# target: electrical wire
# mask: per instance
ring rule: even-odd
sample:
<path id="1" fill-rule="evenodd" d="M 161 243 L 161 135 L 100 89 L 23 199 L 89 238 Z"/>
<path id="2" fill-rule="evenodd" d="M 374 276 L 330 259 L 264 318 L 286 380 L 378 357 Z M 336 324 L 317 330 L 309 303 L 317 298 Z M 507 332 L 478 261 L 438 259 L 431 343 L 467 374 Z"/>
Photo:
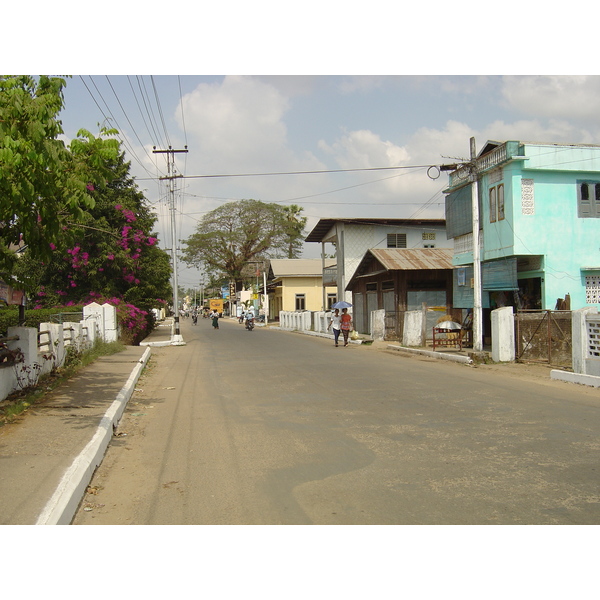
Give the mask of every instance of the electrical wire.
<path id="1" fill-rule="evenodd" d="M 302 171 L 276 172 L 224 174 L 200 175 L 188 175 L 184 177 L 187 179 L 210 178 L 224 178 L 266 176 L 300 175 L 315 174 L 326 174 L 339 173 L 358 172 L 381 171 L 390 170 L 427 168 L 435 165 L 414 165 L 400 166 L 380 167 L 341 169 L 314 170 Z"/>
<path id="2" fill-rule="evenodd" d="M 112 91 L 125 117 L 137 139 L 141 147 L 144 151 L 150 160 L 152 160 L 138 134 L 127 114 L 108 76 L 105 76 Z"/>
<path id="3" fill-rule="evenodd" d="M 141 107 L 135 90 L 132 82 L 129 76 L 127 76 L 128 81 L 135 101 L 139 112 L 147 132 L 153 146 L 157 146 L 157 143 L 153 137 Z M 142 94 L 142 101 L 144 100 Z"/>
<path id="4" fill-rule="evenodd" d="M 180 103 L 182 120 L 182 124 L 184 132 L 184 137 L 186 148 L 187 146 L 187 135 L 185 123 L 185 119 L 183 107 L 183 101 L 180 76 L 178 74 L 178 82 L 180 99 Z"/>
<path id="5" fill-rule="evenodd" d="M 161 140 L 160 136 L 157 132 L 155 126 L 155 120 L 151 105 L 148 97 L 148 102 L 146 101 L 147 93 L 143 79 L 140 82 L 140 77 L 136 76 L 137 83 L 138 85 L 146 113 L 148 116 L 148 120 L 152 129 L 154 133 L 154 140 L 156 140 L 155 145 L 160 145 L 164 146 Z M 141 88 L 143 83 L 143 89 Z"/>
<path id="6" fill-rule="evenodd" d="M 118 136 L 123 146 L 147 173 L 152 176 L 152 174 L 141 161 L 131 146 L 122 134 L 122 129 L 103 96 L 91 75 L 89 76 L 90 80 L 98 93 L 98 94 L 112 118 L 108 117 L 98 103 L 92 92 L 81 75 L 80 78 L 92 98 L 98 107 L 101 113 L 107 121 L 113 121 L 119 132 Z"/>
<path id="7" fill-rule="evenodd" d="M 163 127 L 164 134 L 167 141 L 168 147 L 171 147 L 171 143 L 168 134 L 163 114 L 159 98 L 154 79 L 154 76 L 151 75 L 150 77 L 152 84 L 156 103 L 159 113 Z"/>

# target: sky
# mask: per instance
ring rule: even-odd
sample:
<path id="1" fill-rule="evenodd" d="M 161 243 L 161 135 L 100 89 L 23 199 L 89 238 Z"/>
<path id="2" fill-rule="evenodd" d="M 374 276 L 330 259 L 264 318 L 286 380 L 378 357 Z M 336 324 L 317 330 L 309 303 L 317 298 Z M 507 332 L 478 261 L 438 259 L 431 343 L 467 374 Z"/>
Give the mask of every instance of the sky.
<path id="1" fill-rule="evenodd" d="M 110 0 L 97 9 L 66 0 L 52 14 L 31 14 L 26 44 L 19 28 L 6 30 L 7 46 L 19 49 L 2 58 L 12 72 L 69 74 L 61 117 L 67 143 L 82 127 L 96 134 L 102 125 L 117 128 L 136 181 L 157 213 L 160 247 L 172 248 L 171 212 L 168 203 L 166 154 L 155 154 L 152 149 L 185 149 L 176 155 L 175 217 L 176 240 L 188 239 L 204 215 L 226 202 L 249 198 L 302 207 L 309 233 L 321 217 L 442 218 L 448 176 L 434 167 L 468 158 L 470 138 L 475 137 L 478 151 L 488 139 L 575 143 L 600 142 L 600 114 L 596 108 L 600 89 L 592 37 L 581 36 L 578 13 L 562 12 L 560 20 L 537 10 L 537 5 L 505 1 L 503 10 L 486 13 L 472 0 L 461 3 L 460 11 L 442 3 L 396 8 L 377 0 L 360 12 L 347 3 L 306 1 L 298 8 L 268 1 L 251 4 L 234 1 L 222 7 L 177 1 L 168 7 L 148 2 L 143 10 Z M 203 274 L 179 262 L 179 285 L 197 287 Z M 304 244 L 304 258 L 318 258 L 321 244 Z M 506 9 L 518 6 L 518 19 Z M 20 11 L 11 4 L 7 17 Z M 52 23 L 60 33 L 48 36 Z"/>
<path id="2" fill-rule="evenodd" d="M 152 150 L 169 148 L 188 151 L 176 154 L 175 173 L 184 176 L 176 181 L 176 238 L 183 241 L 194 232 L 203 215 L 227 202 L 250 198 L 287 205 L 301 205 L 309 232 L 321 218 L 357 217 L 398 218 L 444 218 L 444 193 L 449 177 L 436 166 L 468 159 L 470 137 L 475 137 L 478 152 L 487 140 L 515 140 L 567 143 L 595 143 L 600 141 L 600 114 L 596 109 L 600 90 L 600 76 L 404 75 L 369 76 L 241 75 L 140 75 L 80 74 L 69 79 L 65 91 L 65 109 L 61 115 L 66 140 L 72 139 L 81 127 L 98 134 L 100 125 L 116 127 L 138 184 L 157 213 L 159 238 L 163 248 L 172 248 L 170 196 L 164 176 L 168 174 L 166 156 Z M 179 283 L 185 288 L 199 285 L 200 272 L 180 264 Z M 304 258 L 318 258 L 321 244 L 304 243 Z"/>

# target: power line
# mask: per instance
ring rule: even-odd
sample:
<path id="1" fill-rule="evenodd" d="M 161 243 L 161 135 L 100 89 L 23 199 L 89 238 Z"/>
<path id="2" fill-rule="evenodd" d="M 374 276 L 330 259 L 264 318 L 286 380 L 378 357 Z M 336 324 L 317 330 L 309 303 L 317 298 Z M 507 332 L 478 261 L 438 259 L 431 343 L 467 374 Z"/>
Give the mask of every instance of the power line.
<path id="1" fill-rule="evenodd" d="M 108 76 L 105 76 L 114 95 L 125 117 L 137 139 L 140 145 L 148 157 L 150 160 L 151 158 L 145 147 L 127 114 Z"/>
<path id="2" fill-rule="evenodd" d="M 163 127 L 168 146 L 171 147 L 171 143 L 168 134 L 162 111 L 158 94 L 153 75 L 150 76 L 154 92 L 155 99 Z"/>
<path id="3" fill-rule="evenodd" d="M 424 168 L 438 165 L 411 165 L 409 166 L 375 167 L 369 168 L 338 169 L 302 171 L 280 172 L 250 173 L 226 174 L 200 175 L 189 175 L 184 177 L 189 179 L 202 178 L 215 178 L 238 177 L 269 176 L 294 175 L 315 174 L 328 174 L 335 173 L 358 172 L 362 172 L 405 169 L 415 169 Z"/>
<path id="4" fill-rule="evenodd" d="M 111 118 L 107 117 L 105 113 L 96 100 L 92 92 L 86 83 L 82 76 L 79 76 L 81 80 L 99 109 L 104 118 L 108 121 L 112 120 L 119 131 L 120 134 L 122 134 L 122 129 L 98 87 L 92 77 L 91 75 L 89 77 L 99 96 L 106 107 L 107 110 L 111 116 Z M 119 137 L 121 143 L 125 148 L 145 171 L 152 176 L 152 175 L 141 161 L 133 149 L 126 140 L 124 136 L 119 134 Z M 150 181 L 154 179 L 154 177 L 150 177 Z"/>
<path id="5" fill-rule="evenodd" d="M 151 133 L 141 107 L 136 93 L 130 78 L 131 77 L 127 76 L 128 81 L 131 88 L 134 99 L 136 103 L 141 116 L 150 139 L 155 146 L 156 142 Z M 142 93 L 142 101 L 144 99 Z M 141 87 L 140 90 L 141 92 Z"/>
<path id="6" fill-rule="evenodd" d="M 148 93 L 145 82 L 142 77 L 140 84 L 140 79 L 137 75 L 138 85 L 142 94 L 142 97 L 154 132 L 161 146 L 166 146 L 154 127 L 155 122 L 158 128 L 154 114 Z M 143 96 L 145 91 L 146 97 Z M 147 97 L 148 103 L 145 102 Z M 143 90 L 141 89 L 143 84 Z"/>
<path id="7" fill-rule="evenodd" d="M 181 175 L 177 178 L 190 179 L 206 178 L 251 177 L 276 176 L 322 174 L 379 171 L 390 170 L 413 169 L 419 169 L 439 166 L 434 164 L 427 165 L 413 165 L 401 166 L 381 167 L 342 169 L 317 170 L 301 171 L 277 172 L 251 173 L 214 174 L 210 175 Z M 366 184 L 357 184 L 361 186 Z"/>
<path id="8" fill-rule="evenodd" d="M 184 137 L 186 147 L 187 145 L 187 134 L 186 130 L 184 113 L 183 106 L 183 102 L 180 77 L 178 74 L 178 81 L 180 100 L 181 112 L 182 120 L 182 124 L 184 132 Z M 187 154 L 186 157 L 187 159 Z"/>

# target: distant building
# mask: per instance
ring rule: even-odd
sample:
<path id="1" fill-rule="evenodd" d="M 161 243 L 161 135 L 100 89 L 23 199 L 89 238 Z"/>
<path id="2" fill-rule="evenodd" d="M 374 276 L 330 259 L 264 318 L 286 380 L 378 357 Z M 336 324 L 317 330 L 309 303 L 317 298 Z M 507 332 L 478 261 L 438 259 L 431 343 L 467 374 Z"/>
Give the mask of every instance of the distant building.
<path id="1" fill-rule="evenodd" d="M 396 337 L 400 337 L 404 311 L 410 310 L 420 310 L 424 302 L 430 308 L 440 312 L 428 313 L 428 332 L 433 326 L 437 318 L 443 314 L 452 312 L 452 250 L 447 248 L 415 249 L 370 249 L 366 253 L 346 287 L 352 292 L 353 318 L 355 329 L 360 333 L 369 333 L 369 314 L 375 310 L 385 310 L 385 328 L 387 332 L 396 331 Z"/>
<path id="2" fill-rule="evenodd" d="M 337 299 L 337 292 L 335 287 L 323 287 L 323 263 L 321 259 L 271 259 L 269 266 L 267 284 L 269 296 L 269 320 L 279 319 L 279 311 L 320 311 L 329 308 Z M 329 260 L 325 262 L 326 266 L 331 265 L 334 261 Z"/>
<path id="3" fill-rule="evenodd" d="M 352 301 L 351 293 L 345 289 L 367 251 L 374 248 L 404 248 L 408 249 L 421 248 L 452 248 L 452 240 L 447 239 L 444 219 L 398 219 L 376 218 L 342 218 L 338 219 L 321 219 L 306 238 L 305 242 L 320 242 L 322 246 L 322 254 L 325 255 L 325 243 L 334 244 L 336 251 L 335 265 L 323 269 L 323 286 L 336 286 L 339 300 Z"/>

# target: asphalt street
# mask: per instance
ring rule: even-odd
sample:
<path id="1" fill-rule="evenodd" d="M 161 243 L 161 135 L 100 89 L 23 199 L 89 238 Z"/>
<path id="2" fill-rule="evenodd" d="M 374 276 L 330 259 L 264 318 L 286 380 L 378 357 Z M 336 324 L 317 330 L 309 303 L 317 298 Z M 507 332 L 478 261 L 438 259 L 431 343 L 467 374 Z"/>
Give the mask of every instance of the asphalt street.
<path id="1" fill-rule="evenodd" d="M 119 429 L 73 523 L 77 524 L 600 524 L 600 400 L 597 390 L 557 381 L 524 381 L 481 368 L 357 346 L 335 348 L 331 340 L 258 327 L 250 333 L 235 321 L 224 319 L 216 331 L 205 318 L 195 326 L 184 320 L 180 327 L 186 345 L 155 348 L 119 425 Z"/>

